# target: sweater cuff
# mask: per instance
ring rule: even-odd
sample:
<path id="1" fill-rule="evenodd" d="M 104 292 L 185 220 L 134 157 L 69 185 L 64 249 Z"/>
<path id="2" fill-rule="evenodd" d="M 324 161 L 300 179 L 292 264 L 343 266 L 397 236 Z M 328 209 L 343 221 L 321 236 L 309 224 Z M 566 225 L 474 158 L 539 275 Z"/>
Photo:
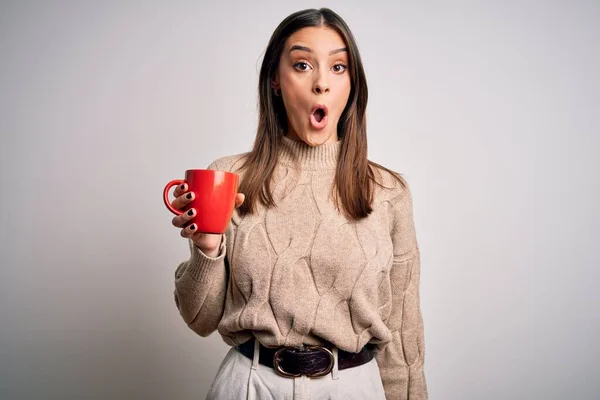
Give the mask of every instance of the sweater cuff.
<path id="1" fill-rule="evenodd" d="M 226 255 L 226 245 L 225 234 L 223 234 L 217 257 L 211 257 L 202 252 L 199 247 L 194 244 L 193 241 L 189 240 L 190 250 L 191 253 L 190 264 L 187 271 L 195 280 L 202 281 L 206 281 L 211 280 L 211 275 L 215 273 L 219 274 L 221 273 L 220 268 L 224 266 L 224 259 Z"/>

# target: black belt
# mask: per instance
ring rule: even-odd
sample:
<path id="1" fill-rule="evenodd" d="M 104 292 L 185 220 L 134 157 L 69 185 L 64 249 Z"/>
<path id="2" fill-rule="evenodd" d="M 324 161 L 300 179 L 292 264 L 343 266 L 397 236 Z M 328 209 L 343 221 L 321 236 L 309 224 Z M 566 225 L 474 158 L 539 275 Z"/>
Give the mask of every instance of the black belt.
<path id="1" fill-rule="evenodd" d="M 266 347 L 260 344 L 259 353 L 259 363 L 266 366 L 273 368 L 279 375 L 290 378 L 305 375 L 308 377 L 317 377 L 326 375 L 333 369 L 334 363 L 334 357 L 330 346 L 311 346 L 305 345 L 303 349 L 295 347 L 278 347 L 274 348 Z M 338 369 L 341 370 L 365 364 L 374 358 L 373 345 L 367 345 L 358 353 L 347 352 L 338 348 Z M 238 346 L 237 349 L 248 358 L 253 359 L 255 337 Z"/>

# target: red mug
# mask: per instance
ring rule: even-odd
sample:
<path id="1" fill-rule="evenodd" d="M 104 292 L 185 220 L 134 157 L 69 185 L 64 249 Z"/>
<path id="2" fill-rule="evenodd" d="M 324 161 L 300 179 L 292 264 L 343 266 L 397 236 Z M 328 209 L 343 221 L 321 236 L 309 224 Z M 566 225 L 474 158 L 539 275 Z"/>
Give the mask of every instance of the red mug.
<path id="1" fill-rule="evenodd" d="M 216 170 L 198 169 L 186 170 L 184 180 L 173 180 L 166 185 L 163 192 L 164 203 L 169 210 L 176 215 L 180 215 L 194 207 L 196 215 L 190 222 L 196 223 L 198 232 L 217 234 L 225 233 L 234 210 L 239 180 L 239 176 L 234 173 Z M 193 192 L 195 196 L 193 200 L 185 206 L 183 210 L 175 209 L 169 201 L 169 192 L 172 187 L 187 183 L 189 193 Z"/>

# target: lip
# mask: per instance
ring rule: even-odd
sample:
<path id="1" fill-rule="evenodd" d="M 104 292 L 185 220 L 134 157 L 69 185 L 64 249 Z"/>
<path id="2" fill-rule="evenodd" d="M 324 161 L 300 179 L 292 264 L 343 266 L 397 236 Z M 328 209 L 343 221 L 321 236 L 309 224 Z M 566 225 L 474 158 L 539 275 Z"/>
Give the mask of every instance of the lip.
<path id="1" fill-rule="evenodd" d="M 311 110 L 310 114 L 312 115 L 316 110 L 320 108 L 324 110 L 326 117 L 328 114 L 328 109 L 326 105 L 322 104 L 315 104 Z"/>

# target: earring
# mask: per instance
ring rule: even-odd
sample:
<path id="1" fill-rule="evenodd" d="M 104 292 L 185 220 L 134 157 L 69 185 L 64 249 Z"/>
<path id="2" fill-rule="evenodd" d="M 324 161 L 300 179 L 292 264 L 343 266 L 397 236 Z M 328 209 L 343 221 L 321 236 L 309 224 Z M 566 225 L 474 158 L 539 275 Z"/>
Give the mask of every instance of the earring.
<path id="1" fill-rule="evenodd" d="M 275 96 L 279 96 L 279 89 L 275 88 L 273 90 Z"/>

